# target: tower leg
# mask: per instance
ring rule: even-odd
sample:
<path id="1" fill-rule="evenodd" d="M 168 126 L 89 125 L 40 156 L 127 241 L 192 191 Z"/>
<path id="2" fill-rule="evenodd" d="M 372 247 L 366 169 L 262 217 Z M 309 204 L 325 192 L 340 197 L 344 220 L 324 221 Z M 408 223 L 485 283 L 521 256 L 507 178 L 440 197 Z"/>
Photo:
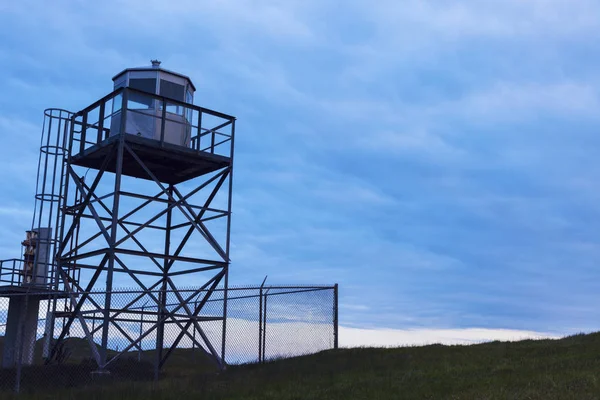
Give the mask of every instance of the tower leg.
<path id="1" fill-rule="evenodd" d="M 4 344 L 2 364 L 3 368 L 10 368 L 15 367 L 20 354 L 22 365 L 29 365 L 33 364 L 36 338 L 39 308 L 39 298 L 35 297 L 17 296 L 12 296 L 9 302 L 9 306 Z"/>

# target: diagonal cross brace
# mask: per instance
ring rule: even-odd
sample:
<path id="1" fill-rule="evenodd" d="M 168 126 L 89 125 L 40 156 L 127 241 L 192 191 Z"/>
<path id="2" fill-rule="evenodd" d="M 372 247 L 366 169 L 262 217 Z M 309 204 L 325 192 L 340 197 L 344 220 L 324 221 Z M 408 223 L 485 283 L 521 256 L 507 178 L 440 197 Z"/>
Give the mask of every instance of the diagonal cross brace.
<path id="1" fill-rule="evenodd" d="M 222 185 L 230 174 L 228 168 L 222 175 L 220 180 L 218 181 L 213 190 L 207 199 L 204 205 L 204 209 L 198 214 L 198 218 L 202 218 L 206 211 L 209 205 L 213 200 Z M 192 233 L 194 232 L 194 226 L 190 221 L 191 226 L 190 227 L 182 239 L 174 254 L 176 258 L 180 254 Z M 169 268 L 175 263 L 175 259 L 170 261 Z"/>
<path id="2" fill-rule="evenodd" d="M 173 350 L 179 343 L 192 324 L 193 323 L 204 341 L 209 350 L 218 364 L 220 369 L 224 369 L 224 360 L 221 360 L 217 352 L 195 318 L 200 312 L 214 291 L 214 290 L 221 280 L 215 281 L 200 303 L 198 304 L 193 313 L 192 313 L 187 304 L 181 296 L 170 278 L 169 277 L 168 282 L 176 296 L 183 306 L 190 319 L 177 337 L 173 344 L 169 349 L 167 353 L 161 361 L 160 367 L 162 367 Z"/>
<path id="3" fill-rule="evenodd" d="M 159 299 L 157 299 L 152 292 L 148 289 L 146 287 L 137 277 L 134 273 L 129 272 L 129 274 L 134 281 L 146 292 L 148 296 L 152 298 L 156 303 L 160 311 L 164 311 L 169 317 L 171 313 L 170 313 L 167 308 L 162 305 Z M 129 271 L 125 264 L 116 256 L 116 260 L 121 266 L 121 267 L 127 271 Z M 181 322 L 172 317 L 170 318 L 181 328 L 183 328 Z M 155 286 L 163 282 L 164 277 L 157 282 Z M 122 313 L 119 312 L 115 317 Z M 192 336 L 188 334 L 188 336 Z"/>
<path id="4" fill-rule="evenodd" d="M 94 192 L 102 177 L 107 167 L 109 162 L 112 158 L 114 151 L 114 145 L 106 156 L 96 177 L 90 188 L 90 192 L 86 196 L 82 203 L 88 203 L 91 197 L 91 193 Z M 62 254 L 74 231 L 76 226 L 77 226 L 86 207 L 81 207 L 78 211 L 67 233 L 63 239 L 56 254 Z M 69 164 L 68 168 L 71 168 Z M 76 181 L 79 179 L 77 177 Z"/>
<path id="5" fill-rule="evenodd" d="M 88 200 L 95 195 L 91 189 L 87 194 L 84 186 L 83 186 L 74 170 L 69 166 L 68 168 L 68 172 L 73 179 L 77 187 L 81 194 L 85 195 L 88 199 L 87 206 L 92 214 L 93 218 L 97 224 L 100 229 L 100 231 L 104 236 L 107 242 L 110 243 L 110 237 L 107 229 L 102 222 L 93 204 Z"/>
<path id="6" fill-rule="evenodd" d="M 227 258 L 223 251 L 217 243 L 213 242 L 210 238 L 196 222 L 193 218 L 189 216 L 185 209 L 180 205 L 185 203 L 185 198 L 180 198 L 179 200 L 175 200 L 169 193 L 168 195 L 170 200 L 174 202 L 174 204 L 181 212 L 193 225 L 198 231 L 207 241 L 214 249 L 217 253 L 223 257 L 226 262 Z M 136 161 L 148 175 L 161 189 L 165 189 L 163 185 L 148 168 L 143 162 L 127 144 L 125 144 L 125 148 Z M 163 212 L 165 212 L 172 208 L 171 205 Z M 195 215 L 194 213 L 191 214 Z"/>
<path id="7" fill-rule="evenodd" d="M 65 336 L 73 322 L 75 316 L 78 316 L 80 310 L 87 297 L 89 297 L 89 292 L 95 283 L 99 276 L 103 266 L 107 262 L 108 258 L 106 255 L 102 260 L 87 286 L 87 287 L 72 313 L 67 322 L 63 327 L 63 329 L 57 340 L 59 342 L 64 339 Z M 64 282 L 68 283 L 69 277 L 59 265 L 59 273 Z M 75 303 L 75 299 L 72 296 L 72 290 L 70 286 L 66 284 L 67 292 L 71 298 L 72 303 Z M 54 347 L 49 358 L 52 358 L 56 352 L 56 347 Z M 94 355 L 98 364 L 100 364 L 100 358 Z M 86 332 L 86 337 L 90 340 L 88 336 L 88 332 Z"/>
<path id="8" fill-rule="evenodd" d="M 192 223 L 197 223 L 205 234 L 204 236 L 223 259 L 225 262 L 229 261 L 227 256 L 225 252 L 203 222 L 202 223 L 201 217 L 198 217 L 195 212 L 187 203 L 183 203 L 186 208 L 193 218 L 194 219 L 189 221 Z M 175 193 L 179 198 L 183 198 L 181 194 L 177 189 L 178 188 L 172 187 Z"/>
<path id="9" fill-rule="evenodd" d="M 120 356 L 128 351 L 136 345 L 136 343 L 140 342 L 157 328 L 159 324 L 163 323 L 170 317 L 168 315 L 158 320 L 156 324 L 143 334 L 138 337 L 135 342 L 129 345 L 123 349 L 121 353 L 118 354 L 114 357 L 108 362 L 105 364 L 107 365 L 115 361 Z M 221 271 L 205 284 L 201 287 L 193 292 L 188 298 L 183 301 L 186 303 L 190 301 L 202 291 L 206 289 L 214 280 L 220 281 L 224 275 L 224 271 Z M 181 307 L 182 309 L 183 304 L 180 304 L 173 309 L 170 313 L 176 313 Z"/>
<path id="10" fill-rule="evenodd" d="M 220 176 L 226 172 L 226 169 L 213 177 L 186 195 L 181 201 L 182 202 L 186 200 L 210 184 Z M 178 206 L 179 206 L 180 200 L 171 204 L 165 209 L 161 211 L 149 220 L 143 225 L 148 225 L 164 215 L 170 210 Z M 119 240 L 115 245 L 116 248 L 118 246 L 140 231 L 145 227 L 143 226 L 137 228 L 130 233 Z M 161 185 L 158 185 L 165 191 L 168 190 Z"/>
<path id="11" fill-rule="evenodd" d="M 163 193 L 162 191 L 156 195 L 146 201 L 131 211 L 126 214 L 117 221 L 122 222 L 134 214 L 142 209 L 149 204 L 154 200 L 159 198 Z M 91 242 L 102 234 L 102 232 L 98 232 L 66 254 L 69 255 L 76 251 L 77 251 L 86 245 Z M 112 224 L 107 226 L 107 230 L 112 227 Z M 148 224 L 152 222 L 148 222 Z"/>
<path id="12" fill-rule="evenodd" d="M 138 245 L 141 250 L 147 253 L 149 252 L 135 236 L 131 236 L 132 240 Z M 98 199 L 98 202 L 101 207 L 111 216 L 112 216 L 112 211 L 105 205 L 103 201 Z M 128 234 L 130 233 L 129 229 L 128 229 L 122 221 L 123 220 L 117 220 L 117 222 L 122 229 Z M 156 266 L 162 271 L 163 269 L 162 265 L 160 265 L 156 259 L 156 258 L 150 256 L 149 258 L 153 261 Z M 92 195 L 96 198 L 98 197 L 94 195 Z"/>

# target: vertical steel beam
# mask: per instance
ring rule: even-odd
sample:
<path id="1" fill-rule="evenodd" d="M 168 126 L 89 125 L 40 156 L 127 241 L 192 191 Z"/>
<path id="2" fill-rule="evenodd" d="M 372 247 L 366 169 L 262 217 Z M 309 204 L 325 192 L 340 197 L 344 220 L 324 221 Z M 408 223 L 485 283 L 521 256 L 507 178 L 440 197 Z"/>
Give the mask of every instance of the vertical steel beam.
<path id="1" fill-rule="evenodd" d="M 232 123 L 230 153 L 229 179 L 228 196 L 228 208 L 226 234 L 226 246 L 225 251 L 227 259 L 226 260 L 227 263 L 225 267 L 226 269 L 224 279 L 223 304 L 223 313 L 222 344 L 222 351 L 221 358 L 225 363 L 227 320 L 228 292 L 228 282 L 230 261 L 230 242 L 231 228 L 232 206 L 233 182 L 234 142 L 235 128 L 235 119 Z"/>
<path id="2" fill-rule="evenodd" d="M 117 153 L 112 214 L 112 222 L 109 247 L 108 261 L 106 273 L 106 287 L 105 300 L 103 314 L 103 325 L 102 329 L 100 369 L 104 370 L 107 359 L 107 351 L 110 320 L 110 313 L 112 298 L 113 277 L 115 262 L 115 244 L 117 240 L 119 207 L 123 161 L 124 156 L 126 116 L 128 100 L 128 91 L 124 91 L 122 100 L 121 121 L 121 130 L 117 146 Z"/>
<path id="3" fill-rule="evenodd" d="M 158 311 L 157 320 L 161 320 L 166 306 L 166 301 L 168 273 L 170 265 L 168 257 L 164 257 L 164 262 L 162 283 L 159 295 L 159 300 L 160 302 Z M 173 185 L 169 185 L 167 192 L 169 201 L 167 204 L 168 209 L 166 219 L 165 241 L 164 246 L 165 255 L 170 255 L 170 241 L 172 226 L 172 209 L 171 205 L 173 197 Z M 155 375 L 155 379 L 158 380 L 163 355 L 164 339 L 164 323 L 158 325 L 157 331 L 156 346 Z"/>

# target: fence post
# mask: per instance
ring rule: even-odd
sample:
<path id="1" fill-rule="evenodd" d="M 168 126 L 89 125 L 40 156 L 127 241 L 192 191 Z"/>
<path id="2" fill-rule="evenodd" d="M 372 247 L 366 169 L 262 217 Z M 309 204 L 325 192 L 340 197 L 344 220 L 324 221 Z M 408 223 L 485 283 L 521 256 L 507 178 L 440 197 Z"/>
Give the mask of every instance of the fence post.
<path id="1" fill-rule="evenodd" d="M 266 346 L 266 334 L 267 314 L 267 296 L 268 290 L 264 295 L 264 308 L 263 313 L 264 317 L 263 326 L 263 336 L 262 353 L 262 357 L 263 363 L 265 362 Z"/>
<path id="2" fill-rule="evenodd" d="M 140 321 L 139 336 L 141 337 L 143 333 L 143 328 L 144 314 L 144 310 L 145 306 L 144 304 L 141 308 Z M 141 341 L 140 344 L 138 351 L 138 362 L 141 362 L 142 350 Z"/>
<path id="3" fill-rule="evenodd" d="M 334 322 L 334 349 L 338 349 L 339 342 L 338 319 L 338 286 L 337 282 L 334 286 L 334 302 L 333 306 L 334 316 L 333 314 L 334 319 L 333 324 Z"/>
<path id="4" fill-rule="evenodd" d="M 196 330 L 196 324 L 192 324 L 193 330 L 192 346 L 192 350 L 193 354 L 195 352 L 195 348 Z M 194 302 L 194 309 L 195 311 L 198 307 L 198 304 L 197 297 L 196 300 Z"/>
<path id="5" fill-rule="evenodd" d="M 260 363 L 264 361 L 263 356 L 264 352 L 263 347 L 264 340 L 263 327 L 263 289 L 266 281 L 269 275 L 266 275 L 260 287 L 259 296 L 259 345 L 258 362 Z M 266 305 L 266 295 L 265 297 L 265 307 Z"/>
<path id="6" fill-rule="evenodd" d="M 261 363 L 262 361 L 262 335 L 263 307 L 263 290 L 261 285 L 259 293 L 259 337 L 258 358 L 258 362 Z"/>

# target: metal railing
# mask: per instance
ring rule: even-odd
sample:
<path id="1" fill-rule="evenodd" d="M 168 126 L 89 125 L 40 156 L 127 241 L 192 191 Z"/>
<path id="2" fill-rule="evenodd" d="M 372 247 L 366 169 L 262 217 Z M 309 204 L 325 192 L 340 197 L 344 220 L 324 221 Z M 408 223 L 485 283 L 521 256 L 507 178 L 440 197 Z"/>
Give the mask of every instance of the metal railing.
<path id="1" fill-rule="evenodd" d="M 0 282 L 3 284 L 7 284 L 13 286 L 17 286 L 22 284 L 23 280 L 23 266 L 24 260 L 20 259 L 8 259 L 4 260 L 0 260 Z"/>
<path id="2" fill-rule="evenodd" d="M 5 260 L 0 260 L 0 285 L 10 286 L 14 289 L 19 288 L 26 288 L 30 291 L 35 292 L 36 290 L 49 289 L 60 291 L 65 291 L 64 283 L 60 279 L 56 281 L 56 265 L 52 263 L 36 263 L 35 269 L 27 272 L 24 268 L 24 259 L 7 259 Z M 71 279 L 78 283 L 80 276 L 80 268 L 73 264 L 70 266 L 66 264 L 63 268 Z M 41 267 L 46 268 L 45 274 L 36 269 Z M 54 284 L 58 283 L 58 287 Z"/>
<path id="3" fill-rule="evenodd" d="M 116 90 L 75 114 L 73 118 L 73 130 L 69 146 L 69 153 L 75 155 L 82 153 L 87 149 L 123 132 L 152 139 L 162 147 L 174 143 L 168 139 L 169 130 L 178 130 L 185 133 L 185 138 L 177 145 L 195 153 L 208 153 L 231 157 L 233 146 L 235 117 L 202 107 L 150 93 L 127 87 Z M 145 132 L 134 131 L 135 121 L 142 123 Z M 147 134 L 151 131 L 152 135 Z"/>

